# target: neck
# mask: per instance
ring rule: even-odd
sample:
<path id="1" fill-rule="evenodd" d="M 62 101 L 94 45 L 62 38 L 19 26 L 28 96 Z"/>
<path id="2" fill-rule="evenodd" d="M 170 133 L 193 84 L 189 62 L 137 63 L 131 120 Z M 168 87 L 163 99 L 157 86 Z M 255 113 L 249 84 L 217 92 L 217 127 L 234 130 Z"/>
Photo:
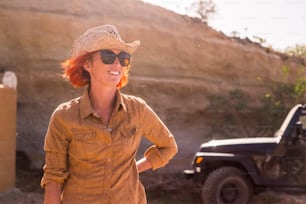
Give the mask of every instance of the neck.
<path id="1" fill-rule="evenodd" d="M 91 87 L 90 90 L 89 94 L 91 102 L 95 111 L 99 111 L 99 109 L 112 108 L 115 104 L 116 90 L 118 89 L 114 88 L 101 87 L 101 86 L 99 87 Z"/>

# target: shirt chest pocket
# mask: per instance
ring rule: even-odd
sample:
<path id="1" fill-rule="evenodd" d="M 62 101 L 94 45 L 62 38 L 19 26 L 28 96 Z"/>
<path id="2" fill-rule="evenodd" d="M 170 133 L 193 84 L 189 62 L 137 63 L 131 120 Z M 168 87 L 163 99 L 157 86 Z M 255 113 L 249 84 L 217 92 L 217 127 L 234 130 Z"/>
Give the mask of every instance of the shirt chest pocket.
<path id="1" fill-rule="evenodd" d="M 99 158 L 103 153 L 103 151 L 110 142 L 107 136 L 102 135 L 98 135 L 95 131 L 82 131 L 78 132 L 75 132 L 73 141 L 71 142 L 70 149 L 70 153 L 77 158 L 82 159 L 92 159 L 94 160 Z"/>
<path id="2" fill-rule="evenodd" d="M 140 134 L 138 130 L 135 126 L 126 126 L 128 127 L 124 127 L 121 131 L 121 134 L 124 140 L 124 148 L 130 151 L 134 152 L 138 148 L 140 141 L 141 138 L 139 134 Z"/>

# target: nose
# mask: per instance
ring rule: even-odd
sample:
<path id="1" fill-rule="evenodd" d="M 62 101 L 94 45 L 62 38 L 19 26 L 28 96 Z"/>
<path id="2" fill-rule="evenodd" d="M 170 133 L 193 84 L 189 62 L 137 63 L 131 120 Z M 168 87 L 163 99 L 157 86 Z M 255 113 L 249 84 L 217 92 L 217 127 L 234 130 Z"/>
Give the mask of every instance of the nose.
<path id="1" fill-rule="evenodd" d="M 119 67 L 120 66 L 121 66 L 120 62 L 118 58 L 119 57 L 116 57 L 114 63 L 113 61 L 113 66 Z"/>
<path id="2" fill-rule="evenodd" d="M 114 63 L 113 61 L 112 67 L 118 68 L 122 68 L 121 64 L 118 57 L 116 57 Z"/>

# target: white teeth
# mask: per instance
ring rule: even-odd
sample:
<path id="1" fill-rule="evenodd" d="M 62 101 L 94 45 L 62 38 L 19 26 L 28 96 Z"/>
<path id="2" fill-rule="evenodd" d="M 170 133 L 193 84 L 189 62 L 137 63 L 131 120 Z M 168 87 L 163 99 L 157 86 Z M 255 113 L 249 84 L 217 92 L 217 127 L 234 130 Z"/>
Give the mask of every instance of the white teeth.
<path id="1" fill-rule="evenodd" d="M 116 76 L 117 76 L 121 73 L 118 71 L 109 71 L 110 74 Z"/>

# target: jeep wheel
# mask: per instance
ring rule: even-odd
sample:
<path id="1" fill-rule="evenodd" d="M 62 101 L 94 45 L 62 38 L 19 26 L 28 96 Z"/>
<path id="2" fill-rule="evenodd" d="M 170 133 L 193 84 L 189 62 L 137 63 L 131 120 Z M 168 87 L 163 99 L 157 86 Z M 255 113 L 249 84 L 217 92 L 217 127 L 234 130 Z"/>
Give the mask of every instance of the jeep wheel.
<path id="1" fill-rule="evenodd" d="M 203 186 L 202 191 L 202 199 L 205 204 L 247 204 L 252 194 L 252 186 L 249 181 L 244 172 L 234 167 L 222 167 L 210 173 Z"/>

